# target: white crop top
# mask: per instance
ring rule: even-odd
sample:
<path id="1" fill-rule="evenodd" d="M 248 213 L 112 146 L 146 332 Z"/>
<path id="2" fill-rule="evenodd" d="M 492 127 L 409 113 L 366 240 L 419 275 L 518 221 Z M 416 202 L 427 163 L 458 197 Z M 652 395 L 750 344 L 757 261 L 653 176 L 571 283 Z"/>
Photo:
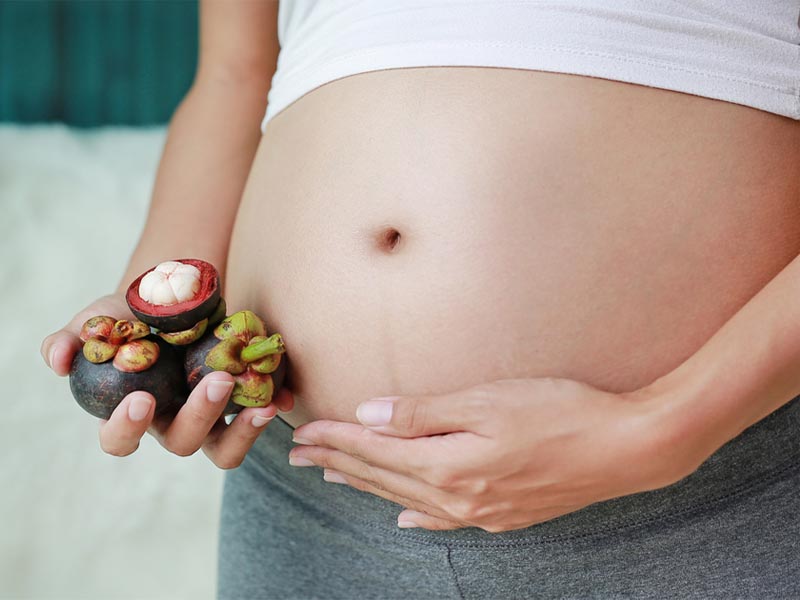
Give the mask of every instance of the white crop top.
<path id="1" fill-rule="evenodd" d="M 693 94 L 740 104 L 800 120 L 800 0 L 280 0 L 278 30 L 281 49 L 268 98 L 268 107 L 261 126 L 301 96 L 324 84 L 346 76 L 377 70 L 429 66 L 488 66 L 559 72 L 605 78 Z"/>

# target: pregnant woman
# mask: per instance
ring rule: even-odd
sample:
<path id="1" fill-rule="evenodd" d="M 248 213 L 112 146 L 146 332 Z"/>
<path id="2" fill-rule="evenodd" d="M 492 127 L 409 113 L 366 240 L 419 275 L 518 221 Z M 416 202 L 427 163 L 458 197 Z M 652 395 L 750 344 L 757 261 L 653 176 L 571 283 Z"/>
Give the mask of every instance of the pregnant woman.
<path id="1" fill-rule="evenodd" d="M 588 1 L 298 1 L 202 4 L 200 63 L 194 84 L 172 120 L 147 224 L 119 290 L 154 263 L 191 255 L 223 266 L 230 309 L 252 308 L 285 336 L 290 364 L 287 387 L 270 407 L 244 410 L 228 426 L 219 417 L 232 380 L 225 372 L 209 375 L 172 422 L 152 422 L 153 398 L 142 392 L 129 395 L 99 432 L 102 449 L 118 456 L 132 453 L 147 430 L 171 451 L 185 456 L 201 449 L 227 473 L 220 545 L 220 598 L 776 597 L 800 594 L 800 214 L 800 7 L 794 0 Z M 43 343 L 44 359 L 63 376 L 78 345 L 75 331 L 88 314 L 127 315 L 120 292 L 95 303 Z"/>

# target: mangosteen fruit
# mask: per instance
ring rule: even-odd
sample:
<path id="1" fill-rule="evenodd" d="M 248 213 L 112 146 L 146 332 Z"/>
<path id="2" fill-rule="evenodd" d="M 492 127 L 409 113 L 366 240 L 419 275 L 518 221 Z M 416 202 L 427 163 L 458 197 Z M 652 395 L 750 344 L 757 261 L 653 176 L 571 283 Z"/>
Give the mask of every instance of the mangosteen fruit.
<path id="1" fill-rule="evenodd" d="M 220 321 L 225 315 L 225 305 L 220 296 L 221 288 L 219 273 L 211 263 L 197 259 L 187 258 L 162 262 L 133 281 L 126 292 L 126 302 L 136 318 L 153 327 L 164 340 L 173 345 L 187 345 L 201 338 L 210 324 Z"/>
<path id="2" fill-rule="evenodd" d="M 213 371 L 225 371 L 233 375 L 235 383 L 224 414 L 234 414 L 246 407 L 262 407 L 268 405 L 283 383 L 286 367 L 285 347 L 281 336 L 278 332 L 268 336 L 264 321 L 251 311 L 245 310 L 233 314 L 225 319 L 198 341 L 186 347 L 185 368 L 189 390 L 194 389 L 203 377 Z"/>
<path id="3" fill-rule="evenodd" d="M 186 399 L 187 393 L 181 353 L 159 337 L 152 335 L 147 324 L 140 321 L 117 320 L 108 316 L 95 316 L 86 321 L 80 332 L 80 338 L 83 343 L 82 350 L 74 356 L 69 376 L 70 389 L 78 404 L 92 415 L 104 419 L 109 419 L 113 411 L 128 393 L 138 390 L 147 391 L 156 398 L 155 415 L 175 414 Z"/>

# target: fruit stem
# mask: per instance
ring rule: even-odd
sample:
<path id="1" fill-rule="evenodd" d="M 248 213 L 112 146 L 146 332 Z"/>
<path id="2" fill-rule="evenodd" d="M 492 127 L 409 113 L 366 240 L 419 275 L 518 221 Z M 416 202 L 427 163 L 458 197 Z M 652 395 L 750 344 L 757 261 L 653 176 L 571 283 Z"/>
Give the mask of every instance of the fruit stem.
<path id="1" fill-rule="evenodd" d="M 280 333 L 276 333 L 269 337 L 251 344 L 244 348 L 241 353 L 241 359 L 245 362 L 252 362 L 263 358 L 269 355 L 285 352 L 285 347 L 282 339 Z"/>

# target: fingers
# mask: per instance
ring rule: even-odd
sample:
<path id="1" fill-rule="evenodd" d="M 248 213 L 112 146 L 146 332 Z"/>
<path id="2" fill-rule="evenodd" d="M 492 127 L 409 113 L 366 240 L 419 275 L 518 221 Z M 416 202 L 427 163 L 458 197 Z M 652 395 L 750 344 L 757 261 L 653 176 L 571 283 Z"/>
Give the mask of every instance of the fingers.
<path id="1" fill-rule="evenodd" d="M 232 469 L 239 466 L 257 438 L 277 413 L 279 407 L 274 403 L 262 408 L 247 408 L 238 413 L 228 426 L 221 417 L 233 387 L 233 376 L 224 372 L 213 372 L 206 376 L 193 391 L 186 403 L 170 423 L 157 422 L 150 430 L 164 448 L 180 456 L 188 456 L 201 449 L 216 466 L 223 469 Z"/>
<path id="2" fill-rule="evenodd" d="M 442 449 L 441 439 L 424 437 L 413 439 L 402 439 L 374 432 L 359 425 L 350 423 L 330 421 L 316 421 L 298 427 L 294 433 L 294 441 L 308 448 L 316 445 L 341 451 L 366 463 L 417 478 L 424 477 L 432 467 L 431 457 L 439 454 Z M 301 455 L 307 450 L 303 448 L 296 448 L 292 451 Z"/>
<path id="3" fill-rule="evenodd" d="M 450 530 L 464 527 L 466 526 L 447 519 L 440 518 L 415 510 L 405 510 L 398 515 L 398 527 L 403 528 L 413 528 L 417 527 L 432 530 Z"/>
<path id="4" fill-rule="evenodd" d="M 65 376 L 69 374 L 73 359 L 75 355 L 81 348 L 80 340 L 77 335 L 70 332 L 65 329 L 63 329 L 45 338 L 40 348 L 40 352 L 46 364 L 59 376 Z"/>
<path id="5" fill-rule="evenodd" d="M 190 395 L 186 403 L 174 417 L 168 416 L 154 418 L 155 401 L 151 394 L 136 391 L 123 399 L 108 421 L 101 420 L 99 433 L 101 448 L 110 455 L 123 456 L 130 454 L 138 448 L 142 435 L 148 430 L 168 451 L 186 457 L 201 448 L 220 468 L 233 468 L 239 465 L 259 435 L 279 410 L 287 412 L 293 410 L 294 400 L 292 393 L 285 387 L 277 393 L 271 405 L 263 408 L 243 409 L 228 426 L 221 417 L 233 387 L 233 376 L 223 372 L 214 372 L 205 377 Z M 79 313 L 62 329 L 46 337 L 41 344 L 40 352 L 46 364 L 60 376 L 68 375 L 76 352 L 80 351 L 82 345 L 78 336 L 82 325 L 88 318 L 102 314 L 112 315 L 116 318 L 132 318 L 123 294 L 114 294 L 98 300 Z"/>
<path id="6" fill-rule="evenodd" d="M 238 467 L 258 437 L 272 419 L 276 416 L 278 408 L 273 403 L 263 408 L 248 408 L 238 413 L 230 425 L 226 425 L 222 422 L 218 422 L 208 439 L 202 446 L 203 451 L 216 466 L 222 469 L 232 469 Z"/>
<path id="7" fill-rule="evenodd" d="M 433 515 L 437 515 L 442 520 L 446 520 L 447 514 L 434 506 L 418 499 L 413 499 L 381 487 L 377 487 L 372 483 L 351 475 L 333 470 L 326 469 L 323 476 L 324 480 L 331 483 L 345 484 L 361 491 L 369 493 L 378 496 L 407 508 Z M 456 524 L 455 527 L 461 527 L 465 525 Z"/>
<path id="8" fill-rule="evenodd" d="M 412 396 L 376 398 L 362 403 L 358 406 L 356 415 L 362 425 L 378 432 L 403 437 L 418 437 L 462 431 L 476 431 L 490 409 L 490 400 L 482 390 L 477 388 L 450 394 L 427 396 Z"/>
<path id="9" fill-rule="evenodd" d="M 138 448 L 141 438 L 149 427 L 153 417 L 155 406 L 155 400 L 151 394 L 145 392 L 137 391 L 127 395 L 113 412 L 108 421 L 100 420 L 99 439 L 102 450 L 107 453 L 116 456 L 126 456 L 132 453 Z"/>
<path id="10" fill-rule="evenodd" d="M 412 498 L 430 505 L 438 504 L 443 494 L 427 483 L 382 468 L 367 464 L 353 457 L 338 451 L 316 446 L 299 446 L 292 449 L 289 454 L 289 461 L 291 465 L 299 467 L 310 466 L 316 466 L 323 467 L 367 483 L 374 489 L 384 490 L 405 498 Z"/>
<path id="11" fill-rule="evenodd" d="M 186 402 L 167 426 L 160 422 L 150 431 L 166 449 L 180 456 L 189 456 L 198 450 L 217 422 L 224 426 L 224 422 L 220 419 L 234 385 L 233 377 L 226 372 L 216 371 L 205 376 L 192 392 Z"/>
<path id="12" fill-rule="evenodd" d="M 170 423 L 167 417 L 154 421 L 155 399 L 147 392 L 133 392 L 122 401 L 107 422 L 100 420 L 100 445 L 105 452 L 117 456 L 126 456 L 137 450 L 144 432 L 149 431 L 169 451 L 181 456 L 188 456 L 201 448 L 214 464 L 223 469 L 237 468 L 259 435 L 277 414 L 277 406 L 271 404 L 263 408 L 248 408 L 239 413 L 229 426 L 220 418 L 233 386 L 232 376 L 223 372 L 215 372 L 206 376 L 192 393 L 187 402 Z"/>
<path id="13" fill-rule="evenodd" d="M 133 318 L 122 294 L 112 294 L 97 300 L 75 315 L 69 323 L 62 329 L 46 337 L 41 344 L 40 352 L 45 363 L 59 376 L 65 376 L 69 373 L 75 353 L 81 349 L 81 345 L 78 335 L 83 324 L 88 318 L 99 315 L 112 315 L 116 318 Z"/>
<path id="14" fill-rule="evenodd" d="M 272 403 L 282 412 L 290 412 L 294 406 L 294 397 L 287 387 L 282 387 L 272 399 Z"/>

